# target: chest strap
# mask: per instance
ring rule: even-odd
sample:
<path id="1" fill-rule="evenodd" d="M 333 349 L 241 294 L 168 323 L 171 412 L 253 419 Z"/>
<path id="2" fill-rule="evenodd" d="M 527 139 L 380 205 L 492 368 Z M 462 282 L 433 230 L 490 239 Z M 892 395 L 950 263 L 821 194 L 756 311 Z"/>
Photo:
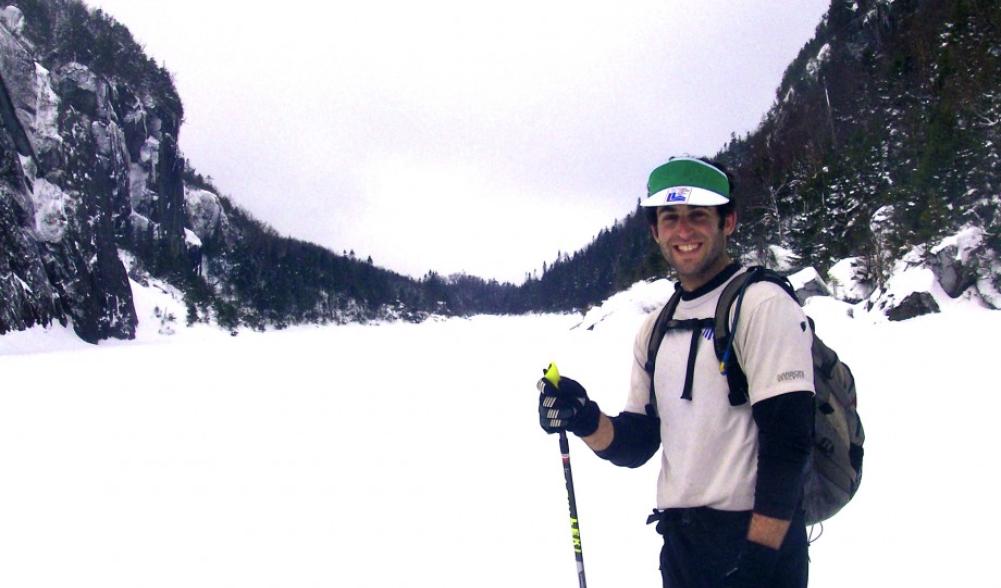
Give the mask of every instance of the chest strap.
<path id="1" fill-rule="evenodd" d="M 677 329 L 691 329 L 692 333 L 687 364 L 685 381 L 681 399 L 692 401 L 692 394 L 693 380 L 699 343 L 703 337 L 703 333 L 706 328 L 711 330 L 714 326 L 714 320 L 710 318 L 708 319 L 692 319 L 677 321 L 671 321 L 678 323 Z"/>
<path id="2" fill-rule="evenodd" d="M 684 319 L 680 320 L 669 318 L 676 306 L 676 300 L 673 304 L 668 304 L 664 309 L 671 314 L 663 313 L 655 325 L 655 336 L 661 340 L 666 332 L 674 330 L 685 330 L 692 331 L 684 385 L 681 398 L 691 401 L 695 366 L 699 343 L 703 337 L 703 333 L 708 329 L 708 339 L 712 340 L 712 331 L 714 327 L 714 318 L 694 319 Z M 651 384 L 651 398 L 655 399 L 654 389 L 654 375 L 656 356 L 656 348 L 649 354 L 647 363 L 645 367 L 650 376 Z"/>

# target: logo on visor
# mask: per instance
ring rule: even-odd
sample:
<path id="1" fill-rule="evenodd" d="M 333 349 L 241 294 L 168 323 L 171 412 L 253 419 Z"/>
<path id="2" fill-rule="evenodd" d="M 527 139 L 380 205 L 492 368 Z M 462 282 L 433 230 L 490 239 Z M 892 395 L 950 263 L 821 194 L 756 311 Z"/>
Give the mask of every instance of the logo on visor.
<path id="1" fill-rule="evenodd" d="M 687 202 L 691 192 L 691 188 L 683 187 L 685 188 L 677 188 L 668 193 L 666 197 L 666 202 Z"/>

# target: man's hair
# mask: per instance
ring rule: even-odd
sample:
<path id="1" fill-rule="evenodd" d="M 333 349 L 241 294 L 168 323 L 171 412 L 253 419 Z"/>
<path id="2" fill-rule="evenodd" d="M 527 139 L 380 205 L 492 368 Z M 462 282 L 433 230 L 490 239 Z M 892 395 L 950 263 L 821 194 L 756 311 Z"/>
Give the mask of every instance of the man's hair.
<path id="1" fill-rule="evenodd" d="M 726 177 L 730 187 L 730 199 L 727 203 L 713 207 L 717 210 L 719 217 L 719 225 L 721 229 L 724 225 L 726 216 L 737 209 L 734 197 L 736 190 L 736 183 L 734 177 L 724 165 L 715 160 L 701 158 L 695 158 L 720 170 Z M 660 207 L 651 207 L 644 208 L 648 224 L 652 227 L 655 227 L 657 223 L 657 214 Z"/>

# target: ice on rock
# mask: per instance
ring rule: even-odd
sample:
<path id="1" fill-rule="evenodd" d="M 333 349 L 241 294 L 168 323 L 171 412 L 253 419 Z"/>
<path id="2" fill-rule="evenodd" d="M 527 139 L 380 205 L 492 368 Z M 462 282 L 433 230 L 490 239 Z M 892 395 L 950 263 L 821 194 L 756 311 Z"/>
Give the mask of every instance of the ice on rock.
<path id="1" fill-rule="evenodd" d="M 57 186 L 44 179 L 37 179 L 34 184 L 31 196 L 35 211 L 35 223 L 34 227 L 37 238 L 42 241 L 52 243 L 60 241 L 64 235 L 68 224 L 69 210 L 73 200 Z"/>

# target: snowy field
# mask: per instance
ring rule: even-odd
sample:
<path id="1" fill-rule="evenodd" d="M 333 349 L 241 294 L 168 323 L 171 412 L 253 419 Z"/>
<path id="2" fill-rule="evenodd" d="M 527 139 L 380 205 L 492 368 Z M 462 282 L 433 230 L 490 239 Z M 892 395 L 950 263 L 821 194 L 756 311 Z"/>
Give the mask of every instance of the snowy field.
<path id="1" fill-rule="evenodd" d="M 576 587 L 562 470 L 555 436 L 546 436 L 537 426 L 535 382 L 549 360 L 558 361 L 561 372 L 582 382 L 607 412 L 617 412 L 624 403 L 632 338 L 645 309 L 668 292 L 660 283 L 636 287 L 583 318 L 579 316 L 478 317 L 405 324 L 330 326 L 231 336 L 209 327 L 176 327 L 173 336 L 160 335 L 151 298 L 136 296 L 143 327 L 136 342 L 86 346 L 62 328 L 0 336 L 0 586 L 7 588 L 262 587 Z M 1001 586 L 994 560 L 998 525 L 996 424 L 1001 406 L 996 367 L 1001 314 L 966 303 L 944 304 L 943 313 L 896 323 L 847 316 L 847 304 L 815 297 L 807 306 L 822 336 L 855 371 L 867 435 L 865 473 L 860 493 L 811 548 L 811 586 Z M 574 439 L 572 453 L 586 571 L 591 587 L 658 586 L 659 536 L 643 522 L 653 503 L 657 460 L 634 472 L 599 461 Z"/>

